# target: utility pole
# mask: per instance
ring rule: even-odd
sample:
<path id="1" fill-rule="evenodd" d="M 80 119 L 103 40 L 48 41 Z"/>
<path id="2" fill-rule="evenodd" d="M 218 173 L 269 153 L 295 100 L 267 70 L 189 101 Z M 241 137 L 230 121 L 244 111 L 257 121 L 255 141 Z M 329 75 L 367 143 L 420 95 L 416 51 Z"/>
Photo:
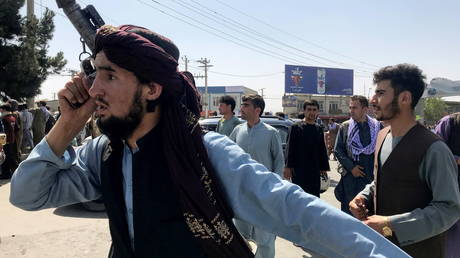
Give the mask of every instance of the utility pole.
<path id="1" fill-rule="evenodd" d="M 191 61 L 187 58 L 188 57 L 184 55 L 182 58 L 183 62 L 184 60 L 185 66 L 185 71 L 188 71 L 188 63 Z"/>
<path id="2" fill-rule="evenodd" d="M 261 93 L 261 97 L 264 98 L 264 89 L 267 89 L 265 88 L 261 88 L 259 89 Z"/>
<path id="3" fill-rule="evenodd" d="M 204 71 L 205 75 L 204 74 L 205 84 L 205 103 L 204 101 L 205 109 L 205 118 L 208 118 L 209 101 L 208 92 L 207 85 L 208 87 L 208 74 L 207 76 L 208 68 L 210 67 L 214 67 L 211 65 L 209 65 L 211 61 L 206 58 L 202 58 L 199 60 L 197 60 L 197 62 L 202 64 L 203 65 L 198 67 L 204 67 Z"/>
<path id="4" fill-rule="evenodd" d="M 27 19 L 30 21 L 34 16 L 34 0 L 27 0 Z M 31 98 L 27 98 L 26 101 L 27 108 L 33 108 L 34 106 L 35 98 L 33 97 L 29 97 Z"/>
<path id="5" fill-rule="evenodd" d="M 30 19 L 31 19 L 34 14 L 34 0 L 27 0 L 27 18 Z"/>
<path id="6" fill-rule="evenodd" d="M 366 92 L 366 84 L 364 81 L 363 88 L 363 96 L 365 96 Z"/>

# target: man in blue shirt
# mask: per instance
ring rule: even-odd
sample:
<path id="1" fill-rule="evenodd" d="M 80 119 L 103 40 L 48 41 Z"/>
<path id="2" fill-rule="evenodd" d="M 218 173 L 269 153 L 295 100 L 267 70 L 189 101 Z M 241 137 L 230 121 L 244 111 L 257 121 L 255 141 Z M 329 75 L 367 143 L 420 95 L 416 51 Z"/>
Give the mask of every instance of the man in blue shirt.
<path id="1" fill-rule="evenodd" d="M 242 117 L 246 122 L 237 126 L 229 137 L 255 160 L 265 166 L 268 170 L 276 173 L 281 176 L 282 171 L 284 164 L 283 153 L 280 135 L 276 129 L 260 120 L 260 117 L 264 110 L 265 104 L 263 98 L 259 95 L 248 95 L 242 97 L 241 112 Z M 275 255 L 275 241 L 276 235 L 272 234 L 241 220 L 235 220 L 235 224 L 242 235 L 247 239 L 255 241 L 257 245 L 257 250 L 255 254 L 255 258 L 273 258 Z"/>
<path id="2" fill-rule="evenodd" d="M 177 47 L 168 39 L 144 28 L 131 25 L 116 27 L 105 25 L 97 32 L 95 40 L 95 59 L 96 77 L 91 86 L 81 74 L 71 79 L 58 94 L 61 116 L 47 136 L 39 143 L 12 177 L 10 201 L 24 210 L 37 210 L 103 198 L 108 215 L 112 244 L 108 257 L 254 257 L 233 224 L 232 218 L 237 218 L 329 257 L 408 257 L 405 253 L 357 220 L 341 212 L 315 197 L 305 193 L 297 186 L 285 181 L 254 160 L 227 137 L 211 132 L 204 134 L 198 123 L 200 111 L 197 92 L 188 76 L 177 70 L 179 54 Z M 103 135 L 74 150 L 70 144 L 94 111 L 98 117 L 98 125 Z"/>

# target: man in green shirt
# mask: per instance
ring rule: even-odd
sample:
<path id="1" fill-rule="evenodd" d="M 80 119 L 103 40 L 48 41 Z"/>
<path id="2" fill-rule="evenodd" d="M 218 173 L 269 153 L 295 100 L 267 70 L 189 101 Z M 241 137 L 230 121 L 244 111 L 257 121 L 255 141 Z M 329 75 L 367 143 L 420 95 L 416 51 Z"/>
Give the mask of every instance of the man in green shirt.
<path id="1" fill-rule="evenodd" d="M 235 127 L 236 126 L 242 122 L 235 116 L 234 115 L 234 111 L 236 104 L 234 98 L 228 95 L 224 95 L 226 96 L 222 96 L 219 100 L 219 113 L 224 116 L 220 119 L 217 125 L 216 131 L 221 134 L 228 136 L 230 136 L 230 135 Z"/>

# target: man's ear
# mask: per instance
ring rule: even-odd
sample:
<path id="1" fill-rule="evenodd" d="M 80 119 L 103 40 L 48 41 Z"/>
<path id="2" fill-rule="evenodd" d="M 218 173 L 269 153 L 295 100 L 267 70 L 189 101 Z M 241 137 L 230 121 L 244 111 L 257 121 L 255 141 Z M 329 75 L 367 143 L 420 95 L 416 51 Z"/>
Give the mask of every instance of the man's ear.
<path id="1" fill-rule="evenodd" d="M 260 107 L 256 107 L 255 110 L 257 114 L 260 114 L 260 118 L 263 114 L 261 114 L 260 113 L 262 109 Z"/>
<path id="2" fill-rule="evenodd" d="M 150 81 L 143 89 L 143 95 L 146 101 L 147 105 L 147 112 L 155 112 L 156 108 L 156 107 L 160 102 L 160 97 L 162 92 L 163 86 L 157 83 L 151 82 Z"/>
<path id="3" fill-rule="evenodd" d="M 412 102 L 412 94 L 408 91 L 404 91 L 400 93 L 399 99 L 401 104 L 406 106 L 410 106 Z"/>
<path id="4" fill-rule="evenodd" d="M 150 81 L 144 91 L 145 97 L 146 95 L 146 100 L 150 101 L 158 99 L 160 96 L 161 95 L 163 86 L 157 83 L 151 82 Z"/>

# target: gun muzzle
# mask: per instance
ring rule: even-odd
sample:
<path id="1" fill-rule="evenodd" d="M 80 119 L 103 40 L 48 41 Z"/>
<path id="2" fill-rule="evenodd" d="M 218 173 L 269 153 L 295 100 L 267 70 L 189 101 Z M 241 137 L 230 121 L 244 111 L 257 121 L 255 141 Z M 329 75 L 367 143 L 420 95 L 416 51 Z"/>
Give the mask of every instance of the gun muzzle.
<path id="1" fill-rule="evenodd" d="M 95 45 L 94 44 L 96 30 L 104 24 L 103 20 L 97 12 L 93 5 L 89 5 L 83 9 L 77 4 L 75 0 L 56 0 L 58 7 L 63 9 L 64 12 L 76 29 L 92 52 L 94 52 Z"/>

